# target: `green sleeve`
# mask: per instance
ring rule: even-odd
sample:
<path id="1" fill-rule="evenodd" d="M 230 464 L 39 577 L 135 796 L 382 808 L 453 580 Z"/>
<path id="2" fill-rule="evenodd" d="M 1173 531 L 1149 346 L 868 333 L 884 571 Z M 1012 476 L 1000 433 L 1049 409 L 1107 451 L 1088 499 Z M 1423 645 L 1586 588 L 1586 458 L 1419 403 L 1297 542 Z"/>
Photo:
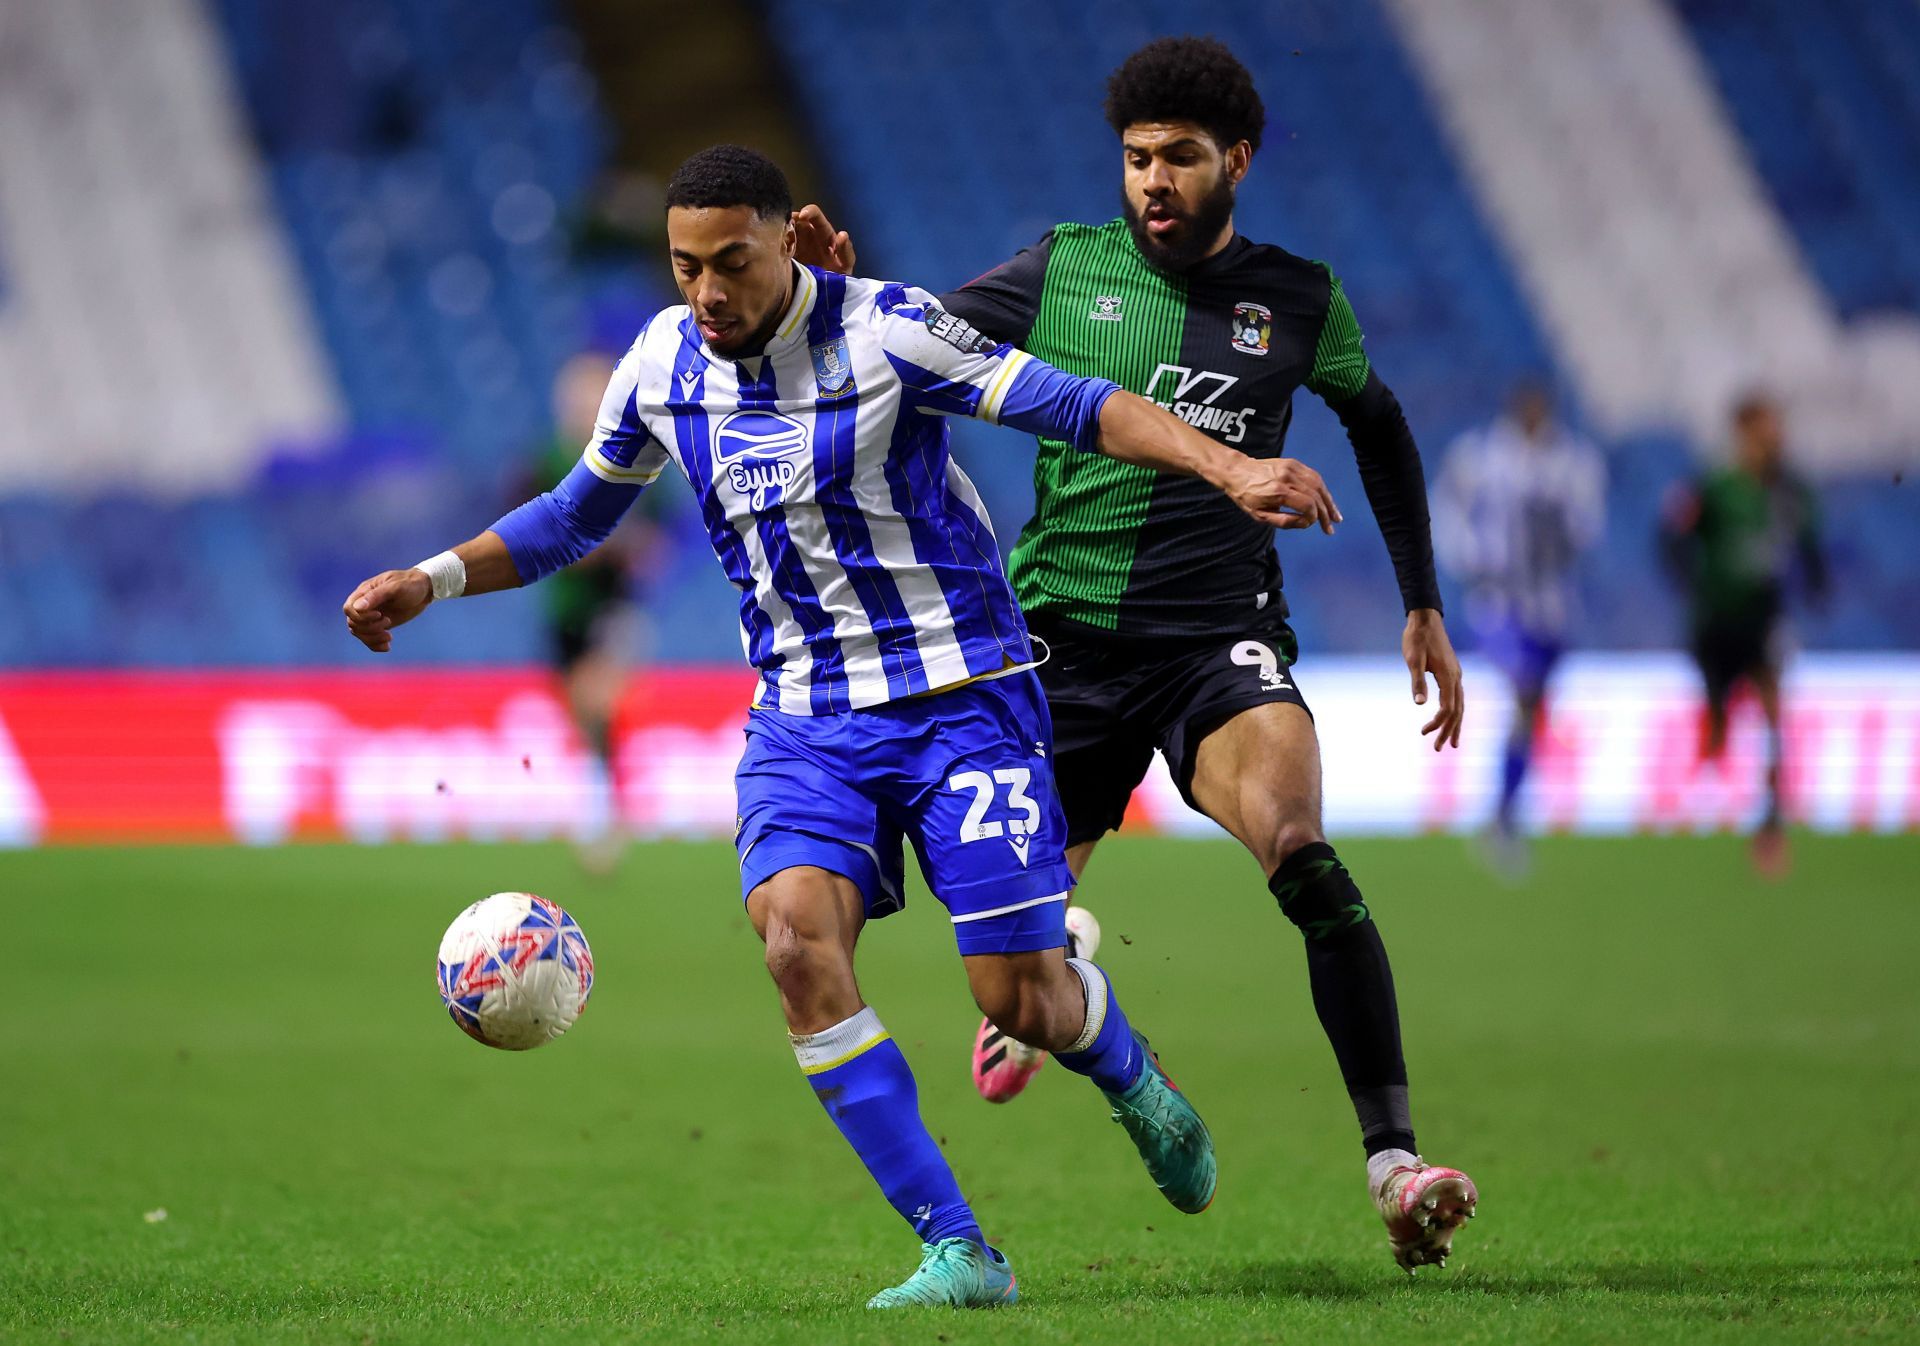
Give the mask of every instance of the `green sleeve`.
<path id="1" fill-rule="evenodd" d="M 1360 393 L 1366 385 L 1370 364 L 1364 350 L 1364 338 L 1351 305 L 1338 278 L 1324 264 L 1320 264 L 1327 272 L 1330 284 L 1329 303 L 1316 344 L 1313 365 L 1305 381 L 1308 389 L 1330 404 L 1347 401 Z"/>

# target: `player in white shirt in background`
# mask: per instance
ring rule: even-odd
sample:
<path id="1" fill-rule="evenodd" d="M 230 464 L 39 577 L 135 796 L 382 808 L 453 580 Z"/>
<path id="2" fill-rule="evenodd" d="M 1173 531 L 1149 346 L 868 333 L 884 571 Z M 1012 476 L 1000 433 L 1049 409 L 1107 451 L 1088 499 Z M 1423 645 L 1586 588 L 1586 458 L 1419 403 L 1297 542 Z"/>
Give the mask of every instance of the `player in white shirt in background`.
<path id="1" fill-rule="evenodd" d="M 1552 671 L 1565 649 L 1578 611 L 1577 577 L 1580 554 L 1600 540 L 1605 524 L 1606 465 L 1599 448 L 1558 421 L 1551 394 L 1544 383 L 1530 380 L 1516 386 L 1506 414 L 1485 427 L 1464 434 L 1449 447 L 1435 490 L 1434 535 L 1438 560 L 1467 588 L 1469 621 L 1482 651 L 1508 677 L 1514 696 L 1514 713 L 1502 760 L 1499 803 L 1490 835 L 1495 862 L 1508 873 L 1518 873 L 1526 859 L 1519 821 L 1519 796 L 1545 723 L 1542 712 Z"/>

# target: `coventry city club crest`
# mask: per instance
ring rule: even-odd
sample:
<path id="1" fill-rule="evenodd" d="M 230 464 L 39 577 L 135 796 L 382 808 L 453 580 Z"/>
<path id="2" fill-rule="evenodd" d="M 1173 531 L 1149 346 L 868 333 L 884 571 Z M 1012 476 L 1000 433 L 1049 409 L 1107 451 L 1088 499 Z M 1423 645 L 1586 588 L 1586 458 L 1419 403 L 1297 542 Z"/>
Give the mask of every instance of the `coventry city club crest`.
<path id="1" fill-rule="evenodd" d="M 1257 303 L 1243 302 L 1234 306 L 1231 330 L 1231 344 L 1236 351 L 1251 355 L 1264 355 L 1269 352 L 1272 322 L 1271 309 Z"/>
<path id="2" fill-rule="evenodd" d="M 838 337 L 826 342 L 811 346 L 810 351 L 820 397 L 838 397 L 852 390 L 852 372 L 848 345 L 845 337 Z"/>

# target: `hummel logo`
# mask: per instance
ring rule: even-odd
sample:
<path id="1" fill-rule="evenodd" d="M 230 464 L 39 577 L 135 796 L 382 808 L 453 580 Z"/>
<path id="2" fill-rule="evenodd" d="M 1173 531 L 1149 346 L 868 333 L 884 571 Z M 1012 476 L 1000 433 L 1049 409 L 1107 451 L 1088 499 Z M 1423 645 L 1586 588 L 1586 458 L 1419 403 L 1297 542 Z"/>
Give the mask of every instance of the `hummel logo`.
<path id="1" fill-rule="evenodd" d="M 925 1203 L 914 1212 L 913 1221 L 916 1225 L 926 1222 L 931 1218 L 932 1208 L 931 1203 Z"/>
<path id="2" fill-rule="evenodd" d="M 694 394 L 695 386 L 699 383 L 700 375 L 699 371 L 687 371 L 680 375 L 681 388 L 683 399 L 691 399 Z"/>
<path id="3" fill-rule="evenodd" d="M 1124 316 L 1122 310 L 1123 296 L 1106 295 L 1096 297 L 1088 317 L 1093 320 L 1122 321 Z"/>

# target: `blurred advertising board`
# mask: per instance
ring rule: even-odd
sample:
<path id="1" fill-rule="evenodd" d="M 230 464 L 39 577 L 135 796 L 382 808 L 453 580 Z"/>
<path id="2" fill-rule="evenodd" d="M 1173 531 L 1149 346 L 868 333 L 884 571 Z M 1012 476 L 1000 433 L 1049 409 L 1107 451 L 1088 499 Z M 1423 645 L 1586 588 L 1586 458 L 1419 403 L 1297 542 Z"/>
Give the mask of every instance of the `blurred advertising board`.
<path id="1" fill-rule="evenodd" d="M 534 669 L 395 671 L 55 672 L 0 675 L 0 845 L 161 841 L 420 840 L 566 837 L 586 831 L 610 803 L 636 836 L 730 836 L 734 823 L 732 779 L 752 677 L 737 669 L 659 668 L 635 677 L 616 725 L 614 782 L 609 796 L 570 726 L 552 677 Z M 1739 704 L 1724 758 L 1700 760 L 1698 686 L 1681 656 L 1580 655 L 1561 671 L 1529 792 L 1532 817 L 1541 828 L 1601 832 L 1717 829 L 1748 824 L 1760 810 L 1764 731 L 1755 705 Z M 1394 660 L 1330 658 L 1307 659 L 1296 670 L 1322 734 L 1328 831 L 1340 835 L 1472 830 L 1487 821 L 1511 708 L 1497 674 L 1470 661 L 1467 671 L 1468 714 L 1460 752 L 1433 753 L 1417 731 L 1427 712 L 1411 704 L 1408 675 Z M 1786 735 L 1787 787 L 1795 820 L 1828 831 L 1920 828 L 1920 655 L 1804 656 L 1792 667 Z M 1205 836 L 1214 826 L 1187 810 L 1158 763 L 1129 814 L 1129 827 Z"/>

